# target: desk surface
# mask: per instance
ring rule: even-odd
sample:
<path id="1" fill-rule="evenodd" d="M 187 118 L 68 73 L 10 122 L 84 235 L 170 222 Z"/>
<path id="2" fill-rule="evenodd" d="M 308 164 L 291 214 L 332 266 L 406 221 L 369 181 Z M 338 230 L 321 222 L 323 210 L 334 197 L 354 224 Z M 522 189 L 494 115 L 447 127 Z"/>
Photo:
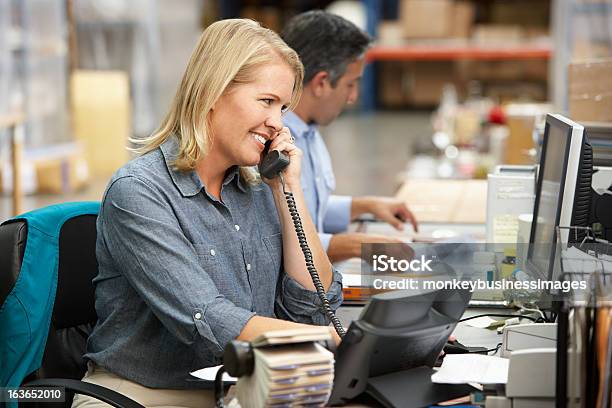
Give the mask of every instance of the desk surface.
<path id="1" fill-rule="evenodd" d="M 446 223 L 420 222 L 418 226 L 420 230 L 415 234 L 407 223 L 405 231 L 397 231 L 389 225 L 385 223 L 375 222 L 367 222 L 358 227 L 360 232 L 396 237 L 409 241 L 413 238 L 423 238 L 446 239 L 464 236 L 468 236 L 477 241 L 484 240 L 486 236 L 486 228 L 484 223 Z"/>
<path id="2" fill-rule="evenodd" d="M 434 179 L 415 179 L 406 181 L 400 188 L 396 197 L 406 202 L 419 222 L 450 223 L 478 223 L 482 224 L 486 222 L 487 180 L 456 180 Z"/>

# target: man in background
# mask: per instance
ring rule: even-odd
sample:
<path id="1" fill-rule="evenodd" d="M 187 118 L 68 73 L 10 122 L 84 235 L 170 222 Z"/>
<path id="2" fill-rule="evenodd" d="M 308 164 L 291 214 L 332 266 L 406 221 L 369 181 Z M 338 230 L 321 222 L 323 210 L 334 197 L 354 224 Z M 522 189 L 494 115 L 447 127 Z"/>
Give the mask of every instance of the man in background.
<path id="1" fill-rule="evenodd" d="M 368 196 L 364 197 L 353 197 L 332 195 L 336 186 L 329 153 L 317 127 L 328 125 L 338 117 L 345 107 L 356 102 L 359 94 L 359 84 L 365 65 L 365 53 L 371 42 L 371 38 L 351 22 L 339 16 L 318 10 L 303 13 L 291 19 L 281 34 L 284 41 L 297 52 L 305 68 L 304 89 L 298 105 L 293 112 L 287 112 L 284 117 L 285 126 L 289 128 L 297 146 L 303 151 L 302 170 L 302 184 L 309 211 L 316 225 L 323 245 L 332 261 L 336 262 L 354 257 L 361 257 L 361 243 L 398 243 L 403 241 L 378 235 L 346 232 L 350 222 L 368 213 L 400 230 L 404 229 L 404 222 L 409 221 L 417 230 L 417 223 L 412 213 L 403 202 L 393 198 Z"/>

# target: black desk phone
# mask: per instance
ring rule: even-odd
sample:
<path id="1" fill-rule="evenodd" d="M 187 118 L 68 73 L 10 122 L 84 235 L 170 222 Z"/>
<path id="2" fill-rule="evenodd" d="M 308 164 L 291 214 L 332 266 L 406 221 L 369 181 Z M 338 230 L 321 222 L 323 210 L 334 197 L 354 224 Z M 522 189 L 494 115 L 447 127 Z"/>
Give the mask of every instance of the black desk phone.
<path id="1" fill-rule="evenodd" d="M 315 267 L 311 250 L 308 246 L 298 210 L 292 193 L 286 190 L 282 172 L 289 164 L 289 158 L 280 151 L 269 151 L 268 141 L 259 168 L 261 176 L 269 179 L 279 177 L 298 239 L 310 274 L 323 308 L 338 334 L 343 339 L 335 353 L 335 365 L 334 386 L 328 403 L 333 405 L 342 404 L 366 392 L 385 407 L 413 406 L 427 406 L 431 404 L 469 394 L 472 387 L 461 385 L 432 384 L 430 378 L 433 372 L 431 368 L 466 307 L 470 297 L 468 291 L 440 290 L 417 294 L 398 291 L 374 296 L 363 310 L 359 319 L 350 325 L 346 338 L 344 329 L 332 310 Z M 214 388 L 217 407 L 223 407 L 223 374 L 226 370 L 231 376 L 240 377 L 252 373 L 254 368 L 254 352 L 249 342 L 231 341 L 225 349 L 223 360 L 224 365 L 217 371 Z"/>

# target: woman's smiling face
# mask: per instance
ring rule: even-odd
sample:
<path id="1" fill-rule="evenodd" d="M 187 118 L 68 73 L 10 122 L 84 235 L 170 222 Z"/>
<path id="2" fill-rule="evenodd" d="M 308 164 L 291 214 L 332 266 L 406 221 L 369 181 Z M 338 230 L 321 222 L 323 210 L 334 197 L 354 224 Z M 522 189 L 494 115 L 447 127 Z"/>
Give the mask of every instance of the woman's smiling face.
<path id="1" fill-rule="evenodd" d="M 214 151 L 217 158 L 223 160 L 227 160 L 227 165 L 252 166 L 259 164 L 265 141 L 283 128 L 282 115 L 291 101 L 294 84 L 294 73 L 290 67 L 279 59 L 275 59 L 272 63 L 257 68 L 252 81 L 248 83 L 235 85 L 223 94 L 215 104 L 209 115 L 212 138 L 212 143 L 210 153 Z"/>

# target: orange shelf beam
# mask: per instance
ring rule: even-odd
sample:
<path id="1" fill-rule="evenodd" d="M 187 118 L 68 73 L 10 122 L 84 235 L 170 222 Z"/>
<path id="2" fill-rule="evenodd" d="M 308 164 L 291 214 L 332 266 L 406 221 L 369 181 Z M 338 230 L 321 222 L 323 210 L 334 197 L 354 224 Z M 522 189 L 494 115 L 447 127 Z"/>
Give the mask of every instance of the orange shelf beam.
<path id="1" fill-rule="evenodd" d="M 549 59 L 552 54 L 551 48 L 542 46 L 522 47 L 493 48 L 470 46 L 442 46 L 438 45 L 392 46 L 384 46 L 378 45 L 369 49 L 366 55 L 366 60 L 370 62 L 377 61 L 398 61 L 421 60 L 455 60 L 459 59 L 482 60 L 507 60 L 530 59 Z"/>

